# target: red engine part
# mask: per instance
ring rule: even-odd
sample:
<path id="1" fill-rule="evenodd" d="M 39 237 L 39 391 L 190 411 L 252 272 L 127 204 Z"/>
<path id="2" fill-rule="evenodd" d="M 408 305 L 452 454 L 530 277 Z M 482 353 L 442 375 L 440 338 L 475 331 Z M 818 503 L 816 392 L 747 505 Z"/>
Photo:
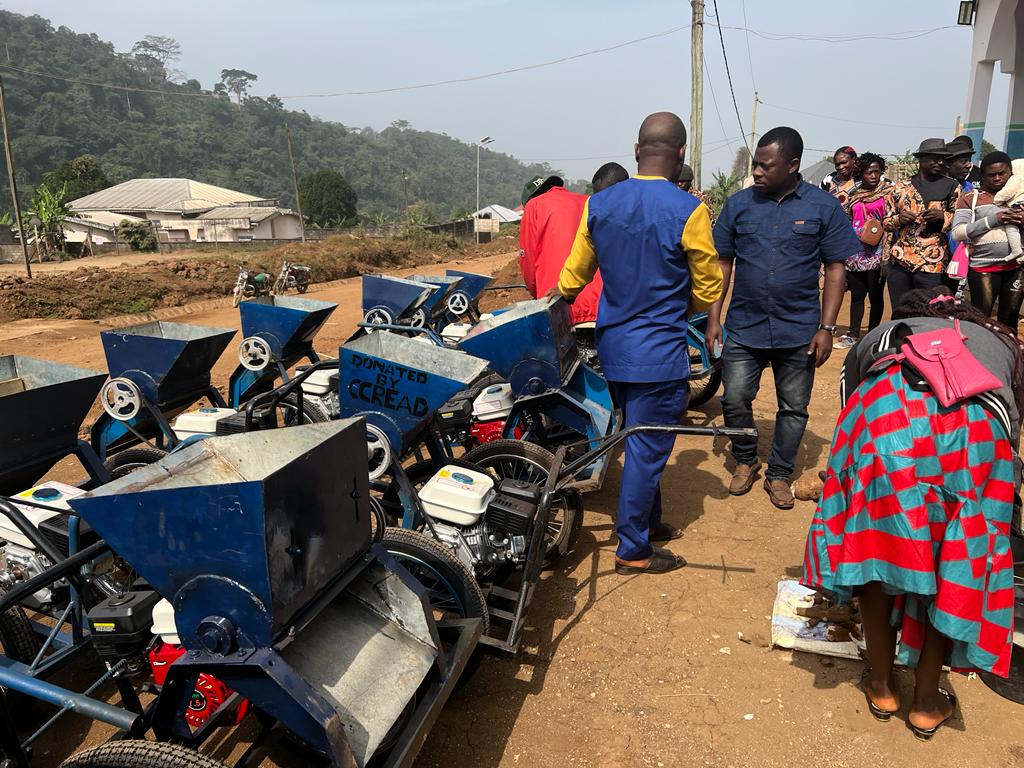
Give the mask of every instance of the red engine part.
<path id="1" fill-rule="evenodd" d="M 201 726 L 220 708 L 233 692 L 227 685 L 211 675 L 203 673 L 198 676 L 196 685 L 190 698 L 185 716 L 187 722 L 191 728 L 195 729 Z M 149 652 L 149 659 L 155 684 L 162 687 L 166 679 L 169 666 L 186 652 L 182 646 L 168 643 L 161 643 Z M 224 723 L 226 725 L 238 725 L 249 711 L 249 702 L 244 699 L 238 702 L 234 717 Z"/>
<path id="2" fill-rule="evenodd" d="M 480 444 L 488 443 L 502 438 L 506 423 L 506 419 L 493 419 L 486 421 L 474 421 L 470 427 L 470 435 Z M 515 439 L 520 439 L 524 433 L 524 429 L 521 425 L 517 425 L 513 431 Z"/>

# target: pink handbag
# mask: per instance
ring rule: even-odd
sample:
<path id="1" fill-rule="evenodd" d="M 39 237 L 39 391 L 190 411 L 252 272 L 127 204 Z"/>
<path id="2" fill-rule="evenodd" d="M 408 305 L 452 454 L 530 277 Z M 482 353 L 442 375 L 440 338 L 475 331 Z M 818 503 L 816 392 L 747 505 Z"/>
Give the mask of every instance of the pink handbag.
<path id="1" fill-rule="evenodd" d="M 958 280 L 965 280 L 968 276 L 970 254 L 965 242 L 960 242 L 953 253 L 946 270 L 947 275 L 953 279 Z"/>
<path id="2" fill-rule="evenodd" d="M 985 392 L 1002 387 L 1001 381 L 978 361 L 964 344 L 966 337 L 961 332 L 959 320 L 955 320 L 952 327 L 908 335 L 901 349 L 901 357 L 917 371 L 927 383 L 941 405 L 945 407 Z"/>

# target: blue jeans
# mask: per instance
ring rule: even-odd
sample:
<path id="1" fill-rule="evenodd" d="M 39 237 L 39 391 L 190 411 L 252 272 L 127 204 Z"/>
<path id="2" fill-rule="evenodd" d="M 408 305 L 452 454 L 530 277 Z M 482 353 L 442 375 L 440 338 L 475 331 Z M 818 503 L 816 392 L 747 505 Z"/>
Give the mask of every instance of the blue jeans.
<path id="1" fill-rule="evenodd" d="M 662 512 L 660 488 L 660 479 L 675 442 L 675 434 L 639 433 L 626 438 L 625 461 L 621 480 L 616 529 L 618 539 L 617 556 L 624 560 L 641 560 L 651 556 L 653 552 L 649 539 L 649 531 L 660 524 Z M 609 382 L 616 400 L 623 411 L 624 428 L 646 424 L 676 425 L 680 424 L 688 402 L 689 391 L 686 379 L 667 382 L 644 383 Z"/>
<path id="2" fill-rule="evenodd" d="M 778 404 L 775 427 L 766 478 L 787 480 L 793 474 L 796 455 L 801 443 L 808 420 L 808 406 L 815 373 L 814 356 L 807 354 L 807 346 L 791 348 L 765 349 L 746 347 L 728 337 L 723 352 L 723 374 L 724 392 L 721 399 L 725 425 L 729 427 L 755 428 L 752 404 L 759 390 L 763 370 L 770 366 L 774 375 Z M 757 462 L 757 439 L 735 437 L 732 441 L 732 454 L 738 464 L 751 465 Z"/>

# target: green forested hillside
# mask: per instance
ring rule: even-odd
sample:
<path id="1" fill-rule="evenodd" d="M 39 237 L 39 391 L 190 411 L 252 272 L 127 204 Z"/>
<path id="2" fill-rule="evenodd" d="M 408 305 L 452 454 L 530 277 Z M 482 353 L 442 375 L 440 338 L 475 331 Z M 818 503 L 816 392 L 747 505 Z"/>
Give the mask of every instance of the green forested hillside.
<path id="1" fill-rule="evenodd" d="M 248 96 L 236 70 L 218 84 L 173 83 L 175 51 L 137 45 L 132 53 L 120 53 L 95 34 L 80 34 L 63 27 L 55 29 L 45 18 L 0 11 L 0 36 L 6 49 L 0 51 L 0 69 L 6 86 L 12 142 L 23 206 L 43 176 L 63 162 L 85 153 L 95 155 L 112 183 L 135 177 L 187 177 L 294 203 L 283 125 L 289 123 L 299 176 L 327 168 L 339 170 L 357 191 L 359 215 L 400 217 L 408 204 L 422 218 L 440 219 L 472 210 L 475 199 L 475 148 L 441 134 L 419 131 L 400 120 L 381 131 L 355 129 L 285 109 L 279 98 Z M 509 156 L 484 150 L 481 163 L 483 203 L 517 204 L 524 181 L 533 174 L 548 172 L 547 166 L 524 165 Z M 94 84 L 116 84 L 166 93 L 118 90 Z M 0 210 L 8 209 L 6 183 Z"/>

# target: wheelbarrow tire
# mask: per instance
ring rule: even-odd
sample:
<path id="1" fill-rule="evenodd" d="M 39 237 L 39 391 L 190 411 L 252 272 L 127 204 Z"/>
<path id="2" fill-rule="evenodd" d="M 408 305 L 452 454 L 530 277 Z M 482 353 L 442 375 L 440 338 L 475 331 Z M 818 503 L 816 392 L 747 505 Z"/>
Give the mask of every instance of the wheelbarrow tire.
<path id="1" fill-rule="evenodd" d="M 72 756 L 60 764 L 60 768 L 226 768 L 224 763 L 186 747 L 174 744 L 140 740 L 112 741 L 89 749 Z"/>
<path id="2" fill-rule="evenodd" d="M 0 615 L 0 644 L 2 644 L 4 655 L 13 660 L 28 664 L 33 661 L 41 646 L 41 642 L 25 612 L 21 607 L 15 606 Z M 0 588 L 0 597 L 7 592 Z"/>
<path id="3" fill-rule="evenodd" d="M 393 555 L 423 584 L 423 575 L 440 583 L 455 603 L 455 612 L 462 618 L 482 618 L 485 635 L 489 627 L 489 614 L 485 597 L 473 573 L 451 550 L 426 533 L 395 527 L 386 527 L 381 543 L 387 552 Z M 436 588 L 424 583 L 432 591 Z M 449 608 L 439 606 L 442 611 Z"/>
<path id="4" fill-rule="evenodd" d="M 539 445 L 521 440 L 500 439 L 477 446 L 462 456 L 462 461 L 493 474 L 502 479 L 517 479 L 539 484 L 544 483 L 554 462 L 554 455 Z M 557 530 L 550 519 L 545 564 L 549 564 L 572 552 L 575 547 L 582 528 L 583 516 L 582 497 L 577 491 L 562 491 L 557 497 L 563 505 L 563 518 Z"/>
<path id="5" fill-rule="evenodd" d="M 103 464 L 113 479 L 119 479 L 144 466 L 154 463 L 167 455 L 166 451 L 148 446 L 136 446 L 121 451 L 108 458 Z"/>
<path id="6" fill-rule="evenodd" d="M 710 401 L 718 392 L 722 383 L 722 370 L 714 370 L 705 380 L 699 380 L 703 386 L 695 392 L 697 394 L 692 394 L 688 402 L 688 409 L 698 407 Z M 691 386 L 689 391 L 694 392 L 694 388 Z"/>
<path id="7" fill-rule="evenodd" d="M 323 423 L 331 420 L 330 414 L 320 401 L 310 396 L 305 396 L 302 400 L 302 424 Z M 298 396 L 293 394 L 282 399 L 281 405 L 297 410 L 298 404 Z"/>

